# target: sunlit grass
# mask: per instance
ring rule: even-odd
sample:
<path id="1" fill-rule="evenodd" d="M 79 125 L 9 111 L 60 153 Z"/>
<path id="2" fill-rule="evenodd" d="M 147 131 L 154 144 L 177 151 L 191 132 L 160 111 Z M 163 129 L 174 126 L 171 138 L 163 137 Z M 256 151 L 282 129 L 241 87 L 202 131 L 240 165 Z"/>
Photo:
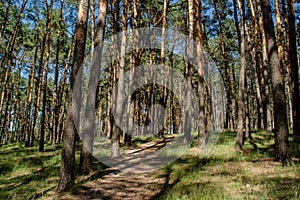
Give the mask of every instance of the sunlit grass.
<path id="1" fill-rule="evenodd" d="M 195 150 L 189 150 L 186 154 L 169 166 L 156 173 L 157 177 L 165 177 L 167 181 L 163 187 L 163 192 L 154 199 L 165 199 L 169 200 L 184 199 L 254 199 L 300 199 L 300 164 L 296 163 L 290 166 L 282 167 L 280 163 L 274 162 L 272 155 L 274 150 L 273 147 L 274 143 L 272 133 L 260 132 L 252 134 L 253 138 L 245 143 L 244 147 L 245 153 L 241 154 L 234 151 L 234 141 L 235 133 L 230 133 L 224 132 L 216 146 L 207 157 L 200 159 Z"/>
<path id="2" fill-rule="evenodd" d="M 6 146 L 2 146 L 0 153 L 1 154 L 0 167 L 1 171 L 0 182 L 0 199 L 31 199 L 37 196 L 41 195 L 46 191 L 55 188 L 58 179 L 60 162 L 60 151 L 55 148 L 51 146 L 46 146 L 45 153 L 38 152 L 38 147 L 26 148 L 21 144 L 10 145 L 12 144 Z"/>

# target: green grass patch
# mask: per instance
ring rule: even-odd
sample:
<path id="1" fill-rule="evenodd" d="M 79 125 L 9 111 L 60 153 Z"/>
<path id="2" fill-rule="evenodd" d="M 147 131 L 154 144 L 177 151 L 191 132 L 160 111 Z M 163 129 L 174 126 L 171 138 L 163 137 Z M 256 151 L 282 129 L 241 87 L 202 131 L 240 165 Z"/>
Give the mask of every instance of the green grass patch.
<path id="1" fill-rule="evenodd" d="M 32 199 L 38 196 L 51 189 L 55 188 L 58 179 L 60 162 L 60 151 L 55 148 L 51 146 L 46 146 L 45 152 L 42 153 L 38 151 L 38 147 L 28 148 L 24 148 L 22 144 L 15 144 L 13 145 L 9 144 L 1 147 L 0 155 L 1 153 L 0 168 L 1 173 L 0 180 L 0 199 Z"/>
<path id="2" fill-rule="evenodd" d="M 207 157 L 200 159 L 195 151 L 191 150 L 169 166 L 157 172 L 155 176 L 165 178 L 165 184 L 161 186 L 162 190 L 160 194 L 152 199 L 178 200 L 179 199 L 248 199 L 300 199 L 300 164 L 296 163 L 290 166 L 282 167 L 280 163 L 274 162 L 273 158 L 274 150 L 274 145 L 273 134 L 261 131 L 252 134 L 252 139 L 247 141 L 244 146 L 245 153 L 241 154 L 234 151 L 235 132 L 224 132 L 213 150 Z"/>

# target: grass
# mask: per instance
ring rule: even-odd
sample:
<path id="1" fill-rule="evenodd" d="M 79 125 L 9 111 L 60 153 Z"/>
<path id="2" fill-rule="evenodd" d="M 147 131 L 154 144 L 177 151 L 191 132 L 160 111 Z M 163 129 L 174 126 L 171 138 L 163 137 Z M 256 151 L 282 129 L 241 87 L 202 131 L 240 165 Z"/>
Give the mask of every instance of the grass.
<path id="1" fill-rule="evenodd" d="M 39 153 L 37 147 L 33 148 L 24 148 L 19 145 L 11 148 L 9 146 L 0 152 L 1 156 L 0 165 L 1 172 L 0 181 L 0 199 L 32 199 L 37 195 L 46 192 L 47 190 L 55 188 L 59 171 L 60 158 L 60 154 L 58 150 L 48 147 L 45 153 Z"/>
<path id="2" fill-rule="evenodd" d="M 46 196 L 49 191 L 51 192 L 55 191 L 59 178 L 59 172 L 61 161 L 61 152 L 62 144 L 58 144 L 54 146 L 46 144 L 44 153 L 38 152 L 38 144 L 31 148 L 24 148 L 24 144 L 19 143 L 17 144 L 11 144 L 2 146 L 0 150 L 0 173 L 1 171 L 0 180 L 0 199 L 37 199 Z M 77 176 L 77 180 L 75 181 L 79 186 L 89 180 L 91 180 L 97 176 L 90 177 L 82 176 L 78 176 L 78 164 L 76 170 Z M 76 149 L 76 164 L 79 163 L 79 159 L 81 143 L 78 143 Z M 102 171 L 106 166 L 99 164 L 93 166 L 93 170 L 96 172 Z"/>
<path id="3" fill-rule="evenodd" d="M 245 154 L 238 153 L 233 150 L 235 133 L 225 132 L 221 137 L 214 149 L 206 158 L 199 159 L 196 152 L 193 148 L 187 153 L 174 163 L 158 172 L 156 176 L 161 177 L 165 177 L 166 181 L 162 188 L 162 192 L 152 199 L 178 200 L 179 199 L 249 199 L 300 199 L 300 167 L 299 162 L 290 166 L 282 167 L 280 163 L 274 162 L 272 157 L 274 153 L 273 146 L 273 139 L 272 134 L 264 132 L 258 132 L 253 134 L 253 139 L 245 143 Z"/>
<path id="4" fill-rule="evenodd" d="M 157 185 L 158 194 L 150 198 L 155 199 L 175 200 L 196 199 L 285 199 L 300 199 L 300 167 L 299 160 L 290 166 L 282 167 L 281 164 L 273 161 L 274 151 L 274 147 L 273 134 L 262 131 L 253 133 L 253 139 L 246 142 L 244 146 L 245 154 L 235 152 L 233 148 L 234 144 L 235 132 L 224 132 L 221 136 L 217 144 L 209 155 L 203 158 L 199 158 L 196 143 L 182 156 L 170 165 L 156 172 L 152 175 L 156 178 L 163 178 L 164 182 Z M 61 150 L 61 143 L 55 147 L 50 145 L 46 146 L 44 153 L 38 152 L 38 147 L 28 148 L 24 148 L 22 144 L 3 145 L 0 150 L 0 169 L 1 173 L 0 178 L 0 199 L 37 199 L 41 198 L 46 199 L 56 197 L 55 188 L 58 182 Z M 94 165 L 94 174 L 87 176 L 78 176 L 78 169 L 76 168 L 77 177 L 76 182 L 76 186 L 72 194 L 76 196 L 76 190 L 78 190 L 86 184 L 92 183 L 109 172 L 105 171 L 102 164 Z M 155 137 L 148 137 L 134 140 L 135 145 L 146 143 L 158 138 Z M 291 143 L 291 148 L 293 153 L 293 157 L 299 156 L 299 144 Z M 76 162 L 79 163 L 79 157 L 80 143 L 77 148 L 76 157 Z M 69 192 L 65 194 L 60 194 L 59 197 L 68 197 Z"/>

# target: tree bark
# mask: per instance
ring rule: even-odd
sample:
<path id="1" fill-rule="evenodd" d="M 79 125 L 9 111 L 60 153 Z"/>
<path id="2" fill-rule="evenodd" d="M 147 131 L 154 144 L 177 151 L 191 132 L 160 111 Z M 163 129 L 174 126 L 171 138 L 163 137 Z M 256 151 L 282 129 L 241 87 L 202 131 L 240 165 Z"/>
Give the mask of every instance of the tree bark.
<path id="1" fill-rule="evenodd" d="M 283 81 L 280 71 L 280 64 L 278 56 L 278 47 L 277 47 L 273 23 L 272 18 L 271 6 L 270 5 L 269 0 L 262 0 L 263 16 L 263 22 L 267 40 L 268 48 L 268 52 L 270 64 L 271 77 L 272 81 L 273 101 L 274 120 L 275 128 L 274 132 L 275 140 L 276 155 L 275 159 L 282 162 L 283 166 L 291 161 L 289 149 L 288 134 L 288 130 L 286 110 L 286 100 Z"/>
<path id="2" fill-rule="evenodd" d="M 50 42 L 48 38 L 47 44 L 48 48 L 47 52 L 46 65 L 44 77 L 44 81 L 43 98 L 42 102 L 43 100 L 42 112 L 41 121 L 40 136 L 39 151 L 42 152 L 44 151 L 45 136 L 45 132 L 46 116 L 46 112 L 47 96 L 48 84 L 47 86 L 48 81 L 48 77 L 47 79 L 48 73 L 50 53 Z"/>
<path id="3" fill-rule="evenodd" d="M 95 81 L 100 75 L 101 70 L 99 66 L 101 66 L 102 53 L 104 36 L 105 30 L 106 14 L 107 10 L 108 0 L 100 0 L 97 28 L 96 35 L 94 39 L 94 49 L 92 61 L 92 65 L 90 73 L 90 77 L 88 85 L 87 101 L 86 106 L 85 120 L 84 125 L 82 138 L 83 144 L 81 151 L 80 160 L 80 164 L 79 169 L 83 174 L 87 174 L 91 171 L 92 163 L 92 156 L 94 139 L 96 112 L 95 114 L 96 103 L 95 103 L 97 96 L 96 92 L 98 87 L 98 82 Z"/>
<path id="4" fill-rule="evenodd" d="M 241 27 L 242 25 L 241 32 L 240 55 L 241 63 L 239 82 L 239 87 L 238 98 L 239 96 L 238 105 L 238 116 L 237 133 L 235 145 L 235 149 L 238 151 L 242 151 L 243 147 L 244 139 L 244 130 L 243 132 L 245 121 L 245 105 L 246 107 L 245 102 L 246 84 L 246 54 L 245 56 L 246 51 L 246 47 L 245 28 L 245 20 L 244 13 L 245 9 L 244 0 L 238 0 L 238 4 L 240 12 L 241 22 Z"/>
<path id="5" fill-rule="evenodd" d="M 124 7 L 122 15 L 122 30 L 121 43 L 120 60 L 118 69 L 116 69 L 116 73 L 118 70 L 118 75 L 120 78 L 118 84 L 118 87 L 116 87 L 115 96 L 115 98 L 113 102 L 115 109 L 115 115 L 114 117 L 115 121 L 119 121 L 120 122 L 121 121 L 124 109 L 123 103 L 124 97 L 124 79 L 121 78 L 124 74 L 125 60 L 126 40 L 127 18 L 127 0 L 125 0 L 124 3 Z M 121 131 L 122 131 L 114 121 L 113 125 L 112 140 L 111 158 L 116 158 L 120 156 L 120 139 Z M 119 64 L 116 64 L 116 68 L 117 66 Z"/>
<path id="6" fill-rule="evenodd" d="M 280 9 L 279 0 L 276 0 L 274 1 L 275 5 L 275 9 L 276 27 L 276 35 L 278 50 L 278 54 L 280 65 L 281 68 L 280 68 L 282 76 L 283 82 L 284 80 L 284 68 L 283 70 L 284 60 L 283 43 L 283 33 L 282 26 L 281 13 Z"/>
<path id="7" fill-rule="evenodd" d="M 290 63 L 291 65 L 291 69 L 292 91 L 293 123 L 293 137 L 294 141 L 300 141 L 300 108 L 299 101 L 300 103 L 299 90 L 299 75 L 298 73 L 299 69 L 297 55 L 297 41 L 296 37 L 295 18 L 295 9 L 294 4 L 295 4 L 294 0 L 287 0 L 288 4 L 288 18 L 289 32 L 288 36 L 289 40 L 289 45 L 288 50 Z"/>
<path id="8" fill-rule="evenodd" d="M 253 0 L 249 0 L 250 8 L 251 8 L 252 18 L 254 25 L 254 34 L 252 30 L 252 32 L 255 38 L 251 40 L 250 35 L 249 33 L 247 37 L 249 42 L 252 41 L 249 45 L 249 49 L 251 46 L 251 57 L 253 68 L 254 73 L 256 90 L 257 110 L 257 128 L 260 129 L 265 129 L 263 121 L 264 116 L 263 103 L 263 97 L 261 86 L 261 80 L 263 77 L 260 73 L 260 71 L 258 63 L 262 65 L 262 61 L 260 52 L 259 52 L 261 48 L 258 33 L 259 35 L 258 27 L 259 29 L 258 20 L 256 19 L 256 15 Z"/>
<path id="9" fill-rule="evenodd" d="M 76 128 L 74 122 L 75 119 L 79 125 L 79 120 L 78 116 L 80 111 L 80 102 L 72 100 L 72 94 L 80 97 L 81 88 L 74 88 L 75 77 L 80 78 L 82 77 L 82 65 L 84 58 L 86 40 L 87 30 L 88 15 L 89 5 L 89 0 L 81 0 L 79 5 L 78 12 L 78 17 L 76 25 L 76 39 L 74 53 L 74 57 L 73 66 L 70 79 L 71 87 L 68 105 L 66 122 L 65 132 L 63 136 L 63 143 L 62 158 L 60 170 L 60 177 L 57 189 L 60 191 L 65 191 L 69 189 L 74 185 L 75 173 L 75 154 L 76 132 Z M 75 108 L 75 112 L 73 112 L 73 107 Z"/>
<path id="10" fill-rule="evenodd" d="M 262 10 L 261 0 L 256 0 L 257 11 L 258 15 L 258 20 L 261 36 L 262 44 L 263 44 L 262 48 L 263 52 L 263 64 L 262 73 L 264 78 L 262 80 L 262 86 L 264 86 L 265 91 L 262 99 L 262 103 L 264 108 L 265 113 L 264 118 L 264 126 L 267 130 L 268 132 L 272 132 L 272 117 L 271 110 L 272 110 L 269 95 L 270 97 L 270 86 L 268 72 L 268 57 L 267 44 L 266 33 L 265 33 Z"/>
<path id="11" fill-rule="evenodd" d="M 201 23 L 201 1 L 200 1 L 196 3 L 196 32 L 197 52 L 198 76 L 198 83 L 199 103 L 199 108 L 200 114 L 199 112 L 198 137 L 198 147 L 201 149 L 199 150 L 204 149 L 205 145 L 206 135 L 206 126 L 205 103 L 205 99 L 204 72 L 205 62 L 203 44 L 202 26 Z"/>
<path id="12" fill-rule="evenodd" d="M 189 61 L 192 58 L 193 54 L 193 42 L 192 44 L 194 33 L 194 1 L 192 0 L 188 0 L 188 17 L 187 21 L 188 27 L 188 33 L 187 50 L 187 54 L 188 60 L 186 61 L 185 74 L 187 80 L 189 84 L 192 84 L 193 67 L 191 62 L 190 64 Z M 184 143 L 187 144 L 192 141 L 191 130 L 192 132 L 191 125 L 192 127 L 191 120 L 191 113 L 192 101 L 190 92 L 191 92 L 189 89 L 185 89 L 184 94 L 184 98 L 183 98 L 185 103 L 184 112 L 185 112 L 184 117 L 183 132 L 184 130 Z"/>
<path id="13" fill-rule="evenodd" d="M 165 80 L 164 67 L 165 69 L 165 34 L 167 22 L 167 14 L 168 4 L 169 0 L 164 0 L 163 12 L 162 23 L 162 33 L 161 38 L 162 36 L 161 51 L 161 62 L 162 70 L 161 72 L 162 80 Z M 166 124 L 168 116 L 167 112 L 167 108 L 164 114 L 164 125 L 161 131 L 158 132 L 160 138 L 163 138 L 166 128 L 165 124 Z M 167 106 L 167 100 L 168 96 L 167 94 L 168 92 L 166 88 L 164 87 L 162 87 L 160 97 L 162 100 L 163 98 L 164 104 L 165 102 Z"/>
<path id="14" fill-rule="evenodd" d="M 289 35 L 288 14 L 286 7 L 286 0 L 281 0 L 282 6 L 282 12 L 284 23 L 285 31 L 285 35 L 284 52 L 285 50 L 284 57 L 286 67 L 287 77 L 287 85 L 286 87 L 288 96 L 289 104 L 289 113 L 290 127 L 293 128 L 293 112 L 292 93 L 292 80 L 291 67 L 289 49 L 289 42 L 290 44 Z"/>

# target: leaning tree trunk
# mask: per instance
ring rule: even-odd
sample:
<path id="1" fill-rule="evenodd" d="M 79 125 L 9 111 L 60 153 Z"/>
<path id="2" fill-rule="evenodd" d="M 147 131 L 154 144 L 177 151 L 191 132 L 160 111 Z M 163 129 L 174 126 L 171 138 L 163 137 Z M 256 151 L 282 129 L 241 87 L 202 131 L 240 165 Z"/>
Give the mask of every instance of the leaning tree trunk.
<path id="1" fill-rule="evenodd" d="M 71 76 L 71 87 L 68 105 L 66 122 L 65 123 L 65 132 L 63 136 L 63 143 L 62 158 L 60 172 L 60 177 L 57 189 L 60 191 L 65 191 L 69 189 L 74 185 L 75 173 L 75 153 L 76 133 L 76 129 L 74 121 L 76 120 L 79 125 L 79 120 L 78 115 L 80 111 L 80 102 L 72 100 L 72 94 L 80 96 L 80 88 L 74 88 L 74 84 L 76 75 L 78 74 L 77 78 L 82 77 L 82 65 L 84 58 L 86 40 L 87 30 L 88 15 L 89 5 L 89 0 L 81 0 L 79 6 L 78 13 L 78 17 L 76 25 L 76 39 L 74 53 L 74 58 L 72 71 Z M 73 113 L 73 108 L 76 110 Z"/>
<path id="2" fill-rule="evenodd" d="M 273 102 L 274 120 L 275 128 L 274 132 L 275 140 L 276 156 L 276 160 L 281 161 L 283 165 L 288 164 L 291 160 L 289 149 L 288 134 L 288 130 L 286 110 L 286 100 L 283 81 L 282 76 L 280 72 L 280 64 L 278 56 L 278 49 L 277 47 L 272 16 L 271 8 L 269 0 L 262 0 L 263 16 L 263 22 L 267 40 L 269 60 L 270 64 L 270 69 L 272 80 Z"/>
<path id="3" fill-rule="evenodd" d="M 65 89 L 67 74 L 69 70 L 70 64 L 69 64 L 71 59 L 74 41 L 74 35 L 73 33 L 69 49 L 67 59 L 65 65 L 63 74 L 60 81 L 59 89 L 58 94 L 58 98 L 57 102 L 58 102 L 57 108 L 58 110 L 57 129 L 57 135 L 53 137 L 57 139 L 56 140 L 57 142 L 61 142 L 61 138 L 63 130 L 62 128 L 64 123 L 63 119 L 65 107 L 66 107 L 66 96 L 67 91 Z M 65 99 L 62 98 L 64 97 Z"/>
<path id="4" fill-rule="evenodd" d="M 96 35 L 94 39 L 94 49 L 92 61 L 92 64 L 88 86 L 89 89 L 87 94 L 87 98 L 85 118 L 86 119 L 84 125 L 82 138 L 83 142 L 80 158 L 80 170 L 83 174 L 87 174 L 91 171 L 92 163 L 92 155 L 94 139 L 95 125 L 94 126 L 96 116 L 95 109 L 96 93 L 98 85 L 98 82 L 94 81 L 100 76 L 100 70 L 102 54 L 104 36 L 105 28 L 105 24 L 107 8 L 108 1 L 105 0 L 100 1 L 100 6 L 98 18 L 97 29 Z"/>

